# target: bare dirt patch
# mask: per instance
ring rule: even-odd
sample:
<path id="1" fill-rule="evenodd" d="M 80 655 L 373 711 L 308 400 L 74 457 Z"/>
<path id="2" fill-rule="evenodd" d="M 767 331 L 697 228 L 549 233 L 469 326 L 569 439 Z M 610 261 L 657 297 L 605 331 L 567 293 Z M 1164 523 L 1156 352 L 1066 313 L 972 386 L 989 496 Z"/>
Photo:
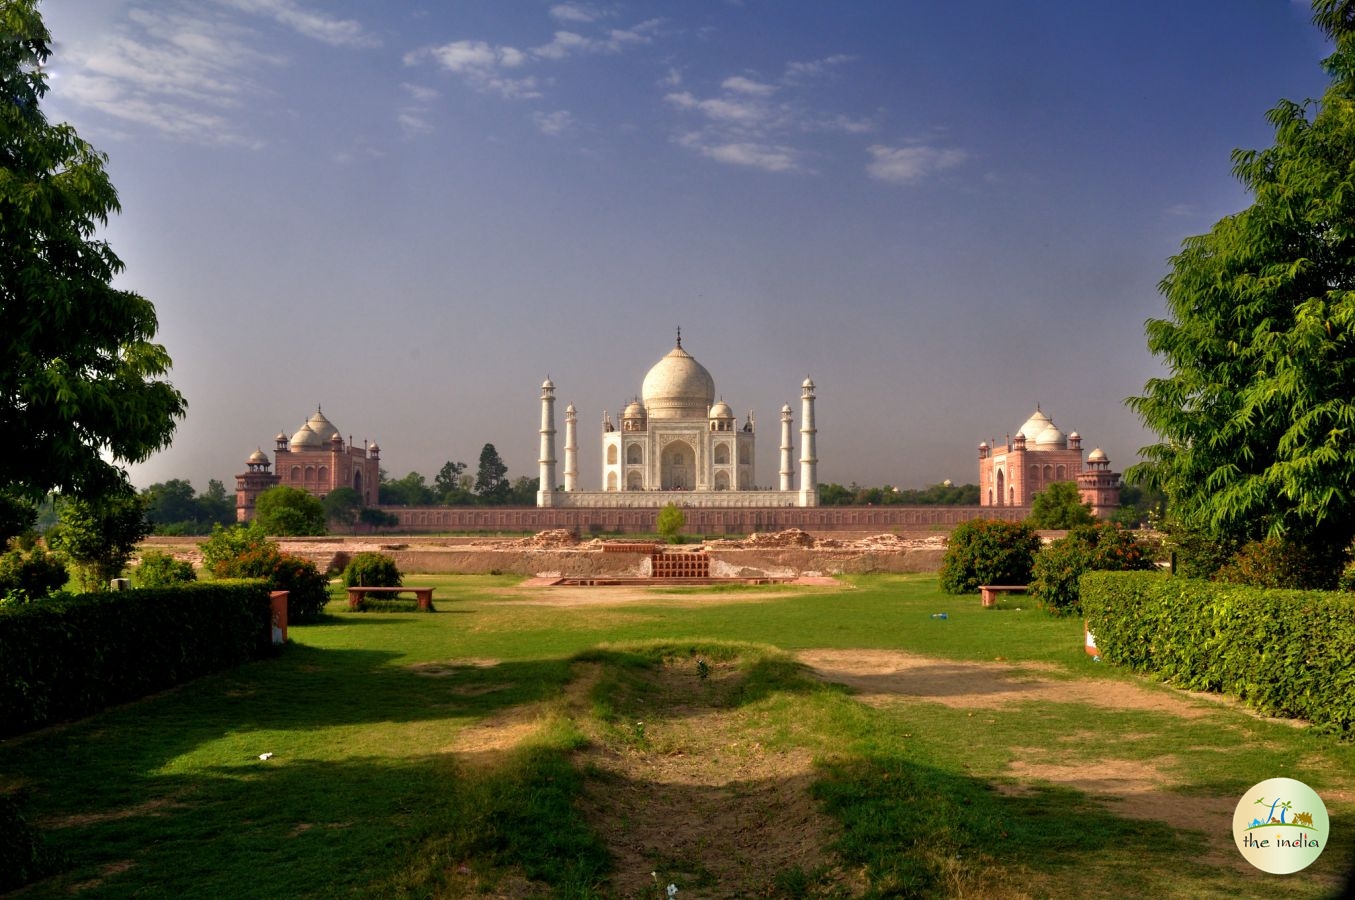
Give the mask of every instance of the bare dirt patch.
<path id="1" fill-rule="evenodd" d="M 99 812 L 81 813 L 43 819 L 40 823 L 42 827 L 56 829 L 74 827 L 81 827 L 143 816 L 161 816 L 171 811 L 183 808 L 185 804 L 171 798 L 156 798 L 124 808 Z"/>
<path id="2" fill-rule="evenodd" d="M 997 708 L 1019 702 L 1081 703 L 1110 709 L 1160 712 L 1187 718 L 1199 718 L 1211 712 L 1208 706 L 1199 701 L 1163 690 L 1157 691 L 1126 682 L 1069 680 L 1049 676 L 1066 671 L 1055 664 L 982 662 L 943 660 L 888 650 L 805 650 L 797 655 L 822 679 L 856 689 L 861 701 L 872 705 L 887 705 L 911 698 L 940 703 L 955 708 Z"/>
<path id="3" fill-rule="evenodd" d="M 818 873 L 838 891 L 852 896 L 863 889 L 837 868 L 835 859 L 823 849 L 831 840 L 835 823 L 819 811 L 810 791 L 814 777 L 811 752 L 801 748 L 771 749 L 762 743 L 755 728 L 736 710 L 708 708 L 701 696 L 715 685 L 698 681 L 687 669 L 667 666 L 654 677 L 661 701 L 648 718 L 617 727 L 632 738 L 630 745 L 600 731 L 578 762 L 590 773 L 581 807 L 606 844 L 616 864 L 606 894 L 619 897 L 659 896 L 668 883 L 676 883 L 685 896 L 716 897 L 766 896 L 780 873 L 798 869 L 807 874 Z M 730 664 L 721 664 L 711 675 L 710 682 L 725 683 L 739 677 Z"/>

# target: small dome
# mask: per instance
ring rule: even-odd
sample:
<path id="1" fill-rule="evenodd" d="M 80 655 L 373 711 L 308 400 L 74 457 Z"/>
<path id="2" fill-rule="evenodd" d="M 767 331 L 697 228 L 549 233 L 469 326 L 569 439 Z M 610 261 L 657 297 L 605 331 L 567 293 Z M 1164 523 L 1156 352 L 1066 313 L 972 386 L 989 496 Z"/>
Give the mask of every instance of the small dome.
<path id="1" fill-rule="evenodd" d="M 275 436 L 275 441 L 280 442 L 287 442 L 289 439 L 285 432 L 280 432 Z"/>
<path id="2" fill-rule="evenodd" d="M 1080 440 L 1081 438 L 1080 434 L 1076 431 L 1071 431 L 1068 435 L 1069 440 Z"/>
<path id="3" fill-rule="evenodd" d="M 812 390 L 816 387 L 815 386 L 811 378 L 807 377 L 802 384 L 802 388 Z"/>
<path id="4" fill-rule="evenodd" d="M 370 451 L 375 454 L 380 452 L 380 446 L 374 441 L 370 446 Z"/>
<path id="5" fill-rule="evenodd" d="M 542 390 L 553 390 L 555 386 L 552 381 L 548 376 L 542 384 Z"/>
<path id="6" fill-rule="evenodd" d="M 340 435 L 336 431 L 331 437 L 328 441 L 332 444 L 342 444 L 343 440 Z"/>
<path id="7" fill-rule="evenodd" d="M 260 448 L 250 455 L 247 461 L 250 464 L 268 464 L 268 458 Z"/>
<path id="8" fill-rule="evenodd" d="M 574 404 L 571 403 L 566 406 L 566 414 L 573 414 L 577 412 Z"/>
<path id="9" fill-rule="evenodd" d="M 290 443 L 291 449 L 296 450 L 323 449 L 324 444 L 322 439 L 311 428 L 308 424 L 303 424 L 291 438 Z"/>
<path id="10" fill-rule="evenodd" d="M 986 441 L 982 441 L 979 445 L 979 449 L 985 450 L 989 449 L 989 445 Z"/>
<path id="11" fill-rule="evenodd" d="M 644 379 L 642 389 L 642 400 L 650 415 L 657 419 L 690 418 L 704 418 L 715 398 L 714 382 L 710 373 L 679 344 L 649 370 Z"/>
<path id="12" fill-rule="evenodd" d="M 622 416 L 623 418 L 634 419 L 642 419 L 646 417 L 646 411 L 643 405 L 637 401 L 633 401 L 625 407 Z"/>
<path id="13" fill-rule="evenodd" d="M 1108 461 L 1108 457 L 1106 455 L 1100 448 L 1096 448 L 1089 453 L 1087 458 L 1088 462 L 1099 461 Z"/>
<path id="14" fill-rule="evenodd" d="M 726 402 L 720 400 L 710 408 L 709 414 L 709 418 L 714 419 L 730 419 L 734 418 L 732 410 Z"/>
<path id="15" fill-rule="evenodd" d="M 1035 440 L 1036 447 L 1049 447 L 1061 449 L 1066 449 L 1067 445 L 1067 436 L 1052 423 L 1038 434 Z"/>
<path id="16" fill-rule="evenodd" d="M 784 404 L 781 411 L 784 413 L 789 413 L 793 412 L 791 406 L 788 404 Z"/>
<path id="17" fill-rule="evenodd" d="M 332 437 L 339 433 L 337 428 L 325 417 L 318 407 L 317 412 L 308 420 L 307 425 L 319 438 L 322 445 L 330 441 Z"/>

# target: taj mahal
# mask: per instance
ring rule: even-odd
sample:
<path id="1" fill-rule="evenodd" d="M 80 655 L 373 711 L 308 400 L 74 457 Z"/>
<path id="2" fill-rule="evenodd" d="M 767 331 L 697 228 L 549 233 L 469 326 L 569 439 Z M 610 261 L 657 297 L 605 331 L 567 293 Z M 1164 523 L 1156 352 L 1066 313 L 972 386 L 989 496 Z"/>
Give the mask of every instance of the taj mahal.
<path id="1" fill-rule="evenodd" d="M 818 506 L 814 383 L 807 377 L 801 386 L 799 485 L 794 484 L 793 449 L 793 411 L 788 404 L 781 409 L 779 489 L 756 488 L 754 458 L 756 427 L 751 411 L 741 425 L 724 399 L 717 400 L 714 378 L 683 346 L 679 329 L 676 346 L 660 359 L 644 376 L 641 395 L 625 406 L 616 422 L 604 411 L 601 427 L 602 466 L 600 491 L 579 490 L 577 464 L 577 411 L 572 403 L 565 410 L 564 460 L 562 489 L 557 489 L 556 468 L 555 385 L 549 378 L 542 384 L 538 507 L 659 507 L 671 502 L 690 507 L 726 508 Z"/>

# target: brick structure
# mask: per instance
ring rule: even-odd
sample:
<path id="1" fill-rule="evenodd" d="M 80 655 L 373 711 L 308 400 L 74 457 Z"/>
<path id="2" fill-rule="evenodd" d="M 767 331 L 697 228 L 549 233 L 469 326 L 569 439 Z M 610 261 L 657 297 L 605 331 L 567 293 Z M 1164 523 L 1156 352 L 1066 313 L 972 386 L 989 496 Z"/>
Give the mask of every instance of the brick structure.
<path id="1" fill-rule="evenodd" d="M 1106 518 L 1119 506 L 1119 475 L 1109 470 L 1109 460 L 1099 448 L 1089 453 L 1085 475 L 1082 451 L 1082 437 L 1075 431 L 1065 435 L 1038 406 L 1035 412 L 1004 445 L 982 441 L 978 447 L 980 503 L 983 507 L 1029 507 L 1035 496 L 1055 482 L 1075 482 L 1084 502 L 1091 503 L 1095 515 Z"/>
<path id="2" fill-rule="evenodd" d="M 358 448 L 345 442 L 338 430 L 318 409 L 289 439 L 282 431 L 275 438 L 275 466 L 270 474 L 268 458 L 260 448 L 248 458 L 246 472 L 236 476 L 237 521 L 244 522 L 253 519 L 256 499 L 261 492 L 273 486 L 284 485 L 303 490 L 321 499 L 337 488 L 350 487 L 357 492 L 364 506 L 375 506 L 378 500 L 380 448 L 376 443 Z"/>

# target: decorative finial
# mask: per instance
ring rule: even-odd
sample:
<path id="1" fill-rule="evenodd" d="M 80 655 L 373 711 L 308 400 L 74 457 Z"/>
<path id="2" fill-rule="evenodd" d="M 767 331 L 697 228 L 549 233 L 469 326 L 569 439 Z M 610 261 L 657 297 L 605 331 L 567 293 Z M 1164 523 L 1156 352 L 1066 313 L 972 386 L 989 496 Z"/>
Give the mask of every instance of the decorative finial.
<path id="1" fill-rule="evenodd" d="M 681 329 L 679 325 L 677 328 L 677 337 L 676 344 L 677 348 L 681 349 Z"/>

